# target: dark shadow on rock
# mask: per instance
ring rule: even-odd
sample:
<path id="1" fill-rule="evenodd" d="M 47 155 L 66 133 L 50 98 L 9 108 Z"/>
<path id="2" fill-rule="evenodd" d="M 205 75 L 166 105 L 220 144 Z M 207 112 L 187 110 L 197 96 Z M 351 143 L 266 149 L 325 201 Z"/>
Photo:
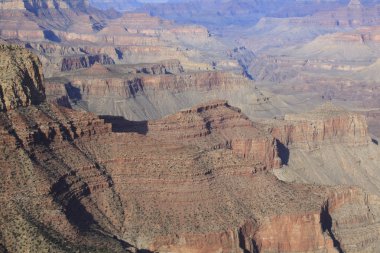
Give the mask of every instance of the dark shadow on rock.
<path id="1" fill-rule="evenodd" d="M 252 251 L 249 251 L 246 247 L 246 239 L 249 239 L 245 237 L 242 232 L 240 228 L 239 230 L 238 236 L 239 242 L 239 246 L 241 250 L 245 253 L 249 253 Z M 254 239 L 250 239 L 253 247 L 253 249 L 252 253 L 259 253 L 260 251 L 258 246 L 255 240 Z"/>
<path id="2" fill-rule="evenodd" d="M 371 142 L 377 145 L 379 145 L 379 144 L 378 140 L 377 140 L 373 138 L 371 140 L 373 141 Z"/>
<path id="3" fill-rule="evenodd" d="M 343 248 L 342 250 L 341 245 L 340 243 L 335 236 L 333 232 L 332 227 L 333 223 L 332 222 L 332 218 L 329 212 L 329 204 L 327 203 L 321 208 L 320 219 L 321 227 L 323 232 L 327 232 L 331 239 L 332 239 L 333 243 L 334 246 L 339 253 L 344 253 Z"/>
<path id="4" fill-rule="evenodd" d="M 121 245 L 124 249 L 127 249 L 133 246 L 134 245 L 132 245 L 129 243 L 119 238 L 118 236 L 114 235 L 113 234 L 113 239 L 117 240 Z"/>
<path id="5" fill-rule="evenodd" d="M 44 38 L 53 42 L 61 42 L 61 40 L 53 31 L 49 30 L 45 30 L 43 31 L 44 37 Z"/>
<path id="6" fill-rule="evenodd" d="M 120 49 L 116 48 L 115 47 L 115 51 L 119 60 L 123 59 L 123 53 Z"/>
<path id="7" fill-rule="evenodd" d="M 79 88 L 75 87 L 70 83 L 66 83 L 65 86 L 65 88 L 69 98 L 74 101 L 78 101 L 82 99 L 82 97 L 81 92 Z"/>
<path id="8" fill-rule="evenodd" d="M 89 213 L 79 199 L 91 195 L 87 184 L 83 184 L 79 196 L 75 196 L 71 194 L 72 188 L 71 190 L 70 185 L 67 181 L 67 177 L 62 177 L 52 186 L 51 191 L 55 201 L 60 204 L 64 207 L 64 212 L 67 218 L 71 224 L 75 226 L 81 231 L 89 231 L 90 227 L 96 223 L 91 213 Z"/>
<path id="9" fill-rule="evenodd" d="M 277 145 L 280 159 L 281 159 L 283 165 L 288 165 L 289 160 L 290 156 L 290 153 L 288 147 L 287 148 L 284 144 L 277 140 Z"/>
<path id="10" fill-rule="evenodd" d="M 33 73 L 29 73 L 27 70 L 25 73 L 24 79 L 22 81 L 22 86 L 26 95 L 28 93 L 27 89 L 29 89 L 31 99 L 31 103 L 34 105 L 38 105 L 39 104 L 45 100 L 45 96 L 44 91 L 40 90 L 39 90 L 37 85 L 42 83 L 42 77 L 39 72 L 39 67 L 35 62 L 32 63 L 33 67 Z M 31 77 L 34 76 L 34 79 Z M 32 84 L 37 83 L 34 85 Z"/>
<path id="11" fill-rule="evenodd" d="M 133 133 L 137 133 L 141 134 L 146 135 L 148 131 L 148 121 L 130 121 L 121 116 L 115 116 L 103 115 L 99 117 L 105 121 L 105 123 L 111 123 L 112 125 L 112 131 L 121 133 L 122 132 Z"/>

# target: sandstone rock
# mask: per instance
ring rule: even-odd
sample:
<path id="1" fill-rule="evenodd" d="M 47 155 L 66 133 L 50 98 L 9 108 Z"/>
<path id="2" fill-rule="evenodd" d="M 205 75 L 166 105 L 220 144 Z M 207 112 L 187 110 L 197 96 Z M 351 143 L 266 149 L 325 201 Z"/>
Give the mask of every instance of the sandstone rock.
<path id="1" fill-rule="evenodd" d="M 313 111 L 307 113 L 290 115 L 285 115 L 285 121 L 280 123 L 279 125 L 270 130 L 275 137 L 288 147 L 296 147 L 311 150 L 319 148 L 322 144 L 335 144 L 339 143 L 349 146 L 355 146 L 368 145 L 370 141 L 367 123 L 364 116 L 356 113 L 351 113 L 330 103 L 326 103 Z"/>
<path id="2" fill-rule="evenodd" d="M 276 166 L 276 144 L 267 131 L 268 126 L 252 122 L 237 109 L 220 100 L 199 105 L 153 122 L 119 122 L 119 131 L 90 113 L 76 111 L 43 102 L 0 112 L 0 206 L 0 243 L 5 250 L 12 252 L 39 252 L 106 251 L 115 252 L 136 251 L 128 242 L 148 250 L 163 252 L 335 252 L 376 252 L 379 244 L 380 199 L 354 187 L 329 187 L 282 182 L 263 169 L 263 165 L 269 169 Z M 349 121 L 336 125 L 335 131 L 315 140 L 326 141 L 337 137 L 350 140 L 362 140 L 363 131 L 341 131 Z M 313 117 L 322 122 L 333 117 L 342 116 L 342 111 L 328 105 L 328 114 L 317 110 Z M 22 82 L 17 82 L 15 88 L 23 87 Z M 26 52 L 22 49 L 15 48 L 16 52 Z M 300 118 L 294 117 L 295 122 L 300 122 Z M 237 145 L 233 144 L 235 140 L 241 140 Z M 33 57 L 23 64 L 34 61 Z"/>
<path id="3" fill-rule="evenodd" d="M 178 60 L 172 60 L 170 61 L 165 61 L 155 64 L 145 64 L 145 66 L 137 67 L 136 68 L 137 73 L 142 73 L 155 75 L 170 74 L 179 74 L 184 72 L 184 68 Z"/>
<path id="4" fill-rule="evenodd" d="M 209 103 L 197 106 L 166 117 L 157 121 L 149 122 L 147 126 L 148 130 L 148 135 L 157 139 L 161 139 L 165 142 L 177 141 L 181 141 L 207 149 L 215 150 L 218 149 L 230 149 L 239 156 L 253 161 L 251 163 L 257 167 L 253 172 L 281 167 L 281 161 L 277 153 L 277 143 L 275 139 L 267 134 L 254 123 L 249 120 L 248 117 L 241 113 L 240 109 L 232 107 L 225 101 L 214 101 Z"/>
<path id="5" fill-rule="evenodd" d="M 64 57 L 62 60 L 62 64 L 61 71 L 68 71 L 77 70 L 83 68 L 88 68 L 94 65 L 95 64 L 101 64 L 106 65 L 115 64 L 114 60 L 110 57 L 107 55 L 81 55 L 83 56 L 78 56 Z"/>
<path id="6" fill-rule="evenodd" d="M 33 104 L 38 104 L 44 101 L 45 97 L 44 88 L 42 83 L 43 81 L 43 77 L 41 69 L 41 64 L 37 57 L 26 50 L 14 46 L 6 45 L 0 45 L 0 70 L 1 74 L 0 79 L 0 110 L 4 111 L 16 108 L 20 106 L 27 106 Z"/>

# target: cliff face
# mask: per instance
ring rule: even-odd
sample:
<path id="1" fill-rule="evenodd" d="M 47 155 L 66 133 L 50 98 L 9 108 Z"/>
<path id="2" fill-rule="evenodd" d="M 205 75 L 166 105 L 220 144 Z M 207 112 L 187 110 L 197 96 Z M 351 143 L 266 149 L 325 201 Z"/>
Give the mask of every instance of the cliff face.
<path id="1" fill-rule="evenodd" d="M 368 133 L 368 127 L 366 121 L 365 116 L 358 114 L 348 112 L 329 103 L 328 103 L 312 111 L 304 114 L 292 115 L 285 115 L 285 121 L 271 129 L 272 135 L 274 136 L 284 144 L 291 148 L 302 148 L 310 150 L 316 149 L 325 144 L 337 144 L 337 143 L 349 146 L 364 146 L 369 144 L 370 140 Z"/>
<path id="2" fill-rule="evenodd" d="M 370 192 L 376 194 L 380 193 L 378 164 L 380 151 L 376 141 L 372 140 L 368 132 L 367 122 L 364 116 L 358 113 L 352 113 L 328 103 L 306 114 L 292 115 L 285 116 L 285 120 L 271 125 L 268 129 L 283 145 L 281 149 L 280 155 L 288 166 L 282 170 L 276 171 L 276 175 L 282 179 L 288 181 L 294 181 L 306 183 L 315 183 L 325 185 L 341 185 L 339 184 L 357 185 Z"/>
<path id="3" fill-rule="evenodd" d="M 236 61 L 229 61 L 226 56 L 221 55 L 220 50 L 225 47 L 209 34 L 206 28 L 198 26 L 192 26 L 180 25 L 142 13 L 127 13 L 122 16 L 115 15 L 88 7 L 85 1 L 57 1 L 53 0 L 45 1 L 15 1 L 0 3 L 0 15 L 4 18 L 0 22 L 0 36 L 5 39 L 14 40 L 38 53 L 41 57 L 46 68 L 45 75 L 56 75 L 62 71 L 67 71 L 91 67 L 94 61 L 106 64 L 113 63 L 127 64 L 146 63 L 155 63 L 174 60 L 180 61 L 185 70 L 207 70 L 217 66 L 219 62 L 230 62 L 233 66 L 228 69 L 239 69 Z M 205 44 L 214 49 L 202 52 Z M 221 69 L 227 69 L 226 65 L 220 65 Z M 214 66 L 211 64 L 215 60 Z"/>
<path id="4" fill-rule="evenodd" d="M 318 252 L 317 249 L 329 252 L 374 252 L 376 247 L 371 242 L 378 240 L 379 232 L 369 232 L 371 227 L 375 226 L 378 221 L 379 210 L 377 206 L 379 200 L 377 196 L 370 196 L 358 188 L 345 189 L 337 188 L 332 192 L 321 207 L 320 212 L 309 213 L 302 215 L 281 215 L 264 219 L 259 231 L 255 235 L 257 247 L 264 252 L 271 252 L 275 251 L 286 252 Z M 358 233 L 354 231 L 363 231 Z"/>
<path id="5" fill-rule="evenodd" d="M 2 46 L 1 51 L 2 95 L 3 109 L 0 113 L 0 165 L 2 176 L 0 190 L 0 202 L 2 207 L 0 211 L 0 243 L 5 252 L 39 252 L 43 251 L 66 252 L 74 250 L 83 251 L 101 251 L 105 249 L 115 252 L 130 252 L 131 247 L 106 234 L 101 232 L 90 214 L 90 207 L 82 201 L 88 197 L 90 193 L 103 195 L 101 189 L 105 189 L 106 199 L 113 199 L 111 191 L 106 189 L 110 187 L 111 182 L 94 161 L 83 152 L 75 142 L 79 139 L 90 139 L 94 134 L 109 133 L 111 126 L 105 124 L 95 116 L 85 113 L 78 113 L 51 105 L 46 104 L 41 71 L 37 57 L 18 47 Z M 64 161 L 60 158 L 69 159 Z"/>
<path id="6" fill-rule="evenodd" d="M 104 54 L 99 54 L 101 55 L 84 55 L 80 56 L 64 57 L 62 60 L 61 71 L 69 71 L 76 70 L 84 68 L 89 68 L 95 64 L 97 63 L 99 64 L 106 65 L 115 64 L 114 60 L 110 57 L 109 56 Z"/>
<path id="7" fill-rule="evenodd" d="M 248 117 L 241 113 L 240 109 L 232 107 L 225 101 L 215 101 L 203 105 L 199 105 L 190 109 L 184 110 L 179 113 L 166 117 L 160 120 L 148 123 L 148 135 L 164 141 L 173 141 L 177 142 L 179 140 L 205 148 L 213 150 L 222 149 L 231 149 L 234 154 L 252 161 L 252 164 L 257 167 L 252 172 L 259 170 L 266 170 L 280 167 L 281 161 L 277 153 L 277 144 L 276 140 L 253 123 Z"/>
<path id="8" fill-rule="evenodd" d="M 163 252 L 317 252 L 360 252 L 377 251 L 380 238 L 379 232 L 380 202 L 378 198 L 364 193 L 359 189 L 347 187 L 328 187 L 281 182 L 265 171 L 277 166 L 276 144 L 263 126 L 251 121 L 237 109 L 222 101 L 203 104 L 153 122 L 130 122 L 118 117 L 119 122 L 114 122 L 112 117 L 105 119 L 109 124 L 89 113 L 70 110 L 47 103 L 42 98 L 37 105 L 20 106 L 0 113 L 0 206 L 0 248 L 10 252 L 39 252 L 43 251 L 62 252 L 82 251 L 87 252 L 137 252 L 128 242 L 148 250 Z M 237 140 L 245 141 L 244 147 L 232 144 Z M 29 64 L 20 66 L 21 72 L 27 72 Z M 26 84 L 18 81 L 16 88 L 23 89 Z M 33 62 L 33 58 L 28 58 L 26 62 Z M 18 55 L 11 53 L 10 58 Z"/>
<path id="9" fill-rule="evenodd" d="M 138 120 L 157 119 L 176 112 L 185 108 L 194 106 L 205 101 L 224 99 L 237 106 L 245 105 L 245 111 L 254 114 L 255 110 L 267 112 L 275 109 L 270 98 L 255 87 L 254 83 L 243 76 L 229 72 L 213 71 L 202 71 L 191 73 L 184 72 L 181 64 L 179 65 L 172 61 L 165 61 L 159 64 L 146 64 L 129 66 L 123 69 L 118 66 L 108 66 L 106 71 L 89 69 L 72 75 L 65 75 L 65 82 L 60 81 L 70 95 L 88 110 L 99 115 L 105 115 L 122 116 L 130 120 Z M 144 74 L 151 71 L 156 72 L 166 72 L 162 74 Z M 53 84 L 58 82 L 52 79 Z M 180 72 L 177 74 L 170 74 L 174 72 Z M 252 104 L 257 105 L 253 109 Z"/>
<path id="10" fill-rule="evenodd" d="M 43 80 L 43 77 L 41 69 L 41 64 L 37 57 L 26 50 L 23 50 L 14 46 L 4 45 L 0 45 L 0 110 L 4 111 L 16 108 L 20 106 L 27 106 L 33 104 L 40 104 L 45 98 L 44 88 L 42 84 Z"/>

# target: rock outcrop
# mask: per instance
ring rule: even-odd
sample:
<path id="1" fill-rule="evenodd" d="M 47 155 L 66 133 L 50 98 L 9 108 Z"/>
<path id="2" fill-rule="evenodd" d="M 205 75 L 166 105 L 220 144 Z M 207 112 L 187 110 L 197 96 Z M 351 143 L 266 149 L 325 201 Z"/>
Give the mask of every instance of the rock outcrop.
<path id="1" fill-rule="evenodd" d="M 89 68 L 95 64 L 97 63 L 99 64 L 106 65 L 115 64 L 115 62 L 112 58 L 107 55 L 103 54 L 99 55 L 81 55 L 83 56 L 78 55 L 69 57 L 64 57 L 62 60 L 61 71 L 69 71 L 76 70 L 84 68 Z"/>
<path id="2" fill-rule="evenodd" d="M 139 73 L 149 74 L 153 75 L 174 74 L 179 74 L 184 72 L 184 69 L 179 60 L 168 60 L 168 61 L 164 61 L 159 63 L 151 64 L 144 64 L 144 66 L 138 67 L 136 67 L 136 72 Z"/>
<path id="3" fill-rule="evenodd" d="M 180 61 L 184 70 L 205 70 L 220 67 L 220 69 L 239 69 L 238 63 L 219 53 L 223 45 L 210 35 L 206 28 L 199 26 L 181 25 L 142 13 L 126 13 L 122 16 L 114 15 L 88 7 L 84 1 L 52 1 L 12 1 L 10 6 L 5 1 L 0 11 L 1 18 L 0 23 L 0 36 L 5 39 L 15 41 L 24 46 L 34 50 L 41 58 L 46 69 L 44 73 L 50 76 L 56 75 L 62 71 L 67 71 L 91 67 L 95 61 L 104 64 L 116 63 L 120 64 L 159 63 L 163 61 L 171 62 Z M 144 71 L 158 73 L 161 66 L 156 66 L 152 69 L 147 69 Z M 203 52 L 204 44 L 213 49 Z M 230 62 L 231 66 L 217 64 L 222 62 Z"/>
<path id="4" fill-rule="evenodd" d="M 377 252 L 379 243 L 380 201 L 378 197 L 367 194 L 355 187 L 329 187 L 281 182 L 267 171 L 276 166 L 276 143 L 262 124 L 253 123 L 237 109 L 228 105 L 225 101 L 206 103 L 153 122 L 129 122 L 119 117 L 118 127 L 105 123 L 110 118 L 101 119 L 87 112 L 79 112 L 47 103 L 42 99 L 39 104 L 19 107 L 0 112 L 0 206 L 0 248 L 10 252 L 39 252 L 43 251 L 62 252 L 82 251 L 87 252 L 137 252 L 129 243 L 147 250 L 165 252 L 306 252 Z M 24 73 L 34 58 L 30 58 L 20 68 Z M 19 81 L 14 88 L 23 89 L 26 84 Z M 244 148 L 240 144 L 234 145 L 235 140 L 243 140 Z M 20 53 L 26 51 L 15 48 Z"/>
<path id="5" fill-rule="evenodd" d="M 276 171 L 276 175 L 282 179 L 288 181 L 294 181 L 306 183 L 315 183 L 325 185 L 357 185 L 370 192 L 376 194 L 380 194 L 378 165 L 380 152 L 375 140 L 371 140 L 368 130 L 367 122 L 365 118 L 362 114 L 358 113 L 349 112 L 330 103 L 327 103 L 308 113 L 294 115 L 286 115 L 285 120 L 272 124 L 269 128 L 272 133 L 280 142 L 280 155 L 288 166 L 281 170 Z"/>
<path id="6" fill-rule="evenodd" d="M 369 144 L 370 140 L 368 132 L 368 128 L 365 116 L 357 113 L 351 113 L 330 103 L 326 103 L 312 111 L 301 114 L 292 114 L 285 115 L 285 120 L 270 130 L 273 136 L 277 138 L 283 144 L 291 148 L 303 148 L 309 150 L 313 150 L 318 148 L 322 145 L 331 144 L 340 144 L 350 146 L 364 146 Z"/>
<path id="7" fill-rule="evenodd" d="M 181 141 L 199 146 L 207 150 L 226 149 L 230 149 L 239 156 L 251 160 L 256 169 L 252 171 L 280 168 L 281 162 L 277 149 L 277 141 L 262 129 L 251 121 L 237 108 L 231 107 L 227 101 L 216 101 L 183 110 L 176 114 L 168 116 L 160 120 L 154 121 L 148 123 L 148 136 L 163 140 L 164 142 Z"/>
<path id="8" fill-rule="evenodd" d="M 16 108 L 20 106 L 27 106 L 33 104 L 35 105 L 41 103 L 45 97 L 43 82 L 43 76 L 39 59 L 31 53 L 16 46 L 6 45 L 0 45 L 0 110 L 5 111 Z"/>

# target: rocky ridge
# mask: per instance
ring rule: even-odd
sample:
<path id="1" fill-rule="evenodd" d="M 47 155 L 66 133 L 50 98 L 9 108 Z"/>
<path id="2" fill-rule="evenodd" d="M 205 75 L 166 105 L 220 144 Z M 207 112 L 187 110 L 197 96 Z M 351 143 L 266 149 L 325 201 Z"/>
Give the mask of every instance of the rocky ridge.
<path id="1" fill-rule="evenodd" d="M 253 82 L 241 75 L 228 72 L 212 71 L 182 72 L 182 66 L 165 62 L 159 65 L 158 71 L 156 66 L 133 66 L 129 72 L 125 72 L 125 67 L 121 72 L 119 66 L 108 66 L 108 70 L 104 75 L 90 74 L 86 71 L 79 72 L 74 75 L 65 75 L 59 78 L 52 78 L 47 81 L 52 84 L 61 83 L 63 94 L 57 94 L 55 88 L 51 90 L 48 83 L 47 88 L 47 94 L 54 96 L 63 96 L 67 93 L 74 99 L 78 100 L 78 105 L 82 108 L 98 115 L 122 116 L 130 120 L 138 120 L 157 119 L 176 112 L 185 108 L 195 106 L 203 101 L 225 99 L 237 106 L 245 106 L 246 112 L 253 108 L 244 101 L 251 101 L 257 105 L 256 109 L 264 109 L 261 111 L 276 113 L 275 109 L 271 102 L 276 103 L 275 99 L 271 101 L 270 96 L 257 89 Z M 159 74 L 145 74 L 144 68 L 149 68 Z"/>
<path id="2" fill-rule="evenodd" d="M 221 101 L 215 101 L 188 109 L 183 110 L 176 114 L 168 116 L 160 120 L 154 121 L 148 123 L 148 135 L 164 141 L 176 141 L 180 140 L 191 144 L 193 143 L 206 149 L 216 150 L 217 149 L 230 149 L 238 156 L 252 160 L 257 163 L 255 171 L 281 167 L 281 160 L 277 153 L 277 143 L 275 139 L 252 122 L 237 108 L 231 107 L 226 101 Z"/>
<path id="3" fill-rule="evenodd" d="M 1 38 L 15 42 L 31 49 L 40 56 L 45 68 L 45 75 L 51 76 L 58 74 L 62 71 L 68 71 L 91 67 L 94 63 L 111 64 L 157 63 L 163 61 L 178 60 L 186 70 L 206 70 L 215 67 L 222 69 L 239 69 L 238 62 L 230 61 L 224 56 L 220 54 L 220 49 L 224 47 L 217 39 L 211 36 L 207 29 L 201 26 L 181 25 L 142 13 L 111 14 L 90 7 L 83 1 L 60 1 L 60 5 L 52 1 L 44 1 L 28 3 L 12 1 L 4 2 L 0 11 L 2 18 L 0 22 L 0 34 Z M 14 9 L 11 5 L 25 5 Z M 65 8 L 60 6 L 65 4 Z"/>
<path id="4" fill-rule="evenodd" d="M 27 106 L 33 104 L 39 104 L 44 100 L 45 96 L 43 82 L 43 76 L 41 70 L 41 64 L 39 60 L 36 56 L 25 50 L 21 50 L 20 48 L 8 45 L 0 45 L 0 66 L 2 70 L 0 74 L 0 110 L 5 111 L 16 108 L 20 106 Z"/>
<path id="5" fill-rule="evenodd" d="M 285 145 L 292 148 L 301 148 L 309 150 L 319 149 L 321 145 L 332 144 L 343 144 L 349 146 L 364 146 L 369 145 L 370 141 L 367 124 L 364 116 L 357 113 L 351 113 L 328 102 L 310 112 L 299 114 L 289 114 L 285 115 L 284 120 L 270 130 L 273 135 Z"/>
<path id="6" fill-rule="evenodd" d="M 126 241 L 145 249 L 162 252 L 266 252 L 270 251 L 293 252 L 327 251 L 366 252 L 377 249 L 380 211 L 378 197 L 370 195 L 355 187 L 328 187 L 281 182 L 269 173 L 261 170 L 254 161 L 261 160 L 254 149 L 244 157 L 232 146 L 212 147 L 221 140 L 266 138 L 271 139 L 268 135 L 262 136 L 261 128 L 223 100 L 204 104 L 154 122 L 121 122 L 118 129 L 89 113 L 79 112 L 49 104 L 43 100 L 40 104 L 21 107 L 1 112 L 0 159 L 2 174 L 0 187 L 1 221 L 0 243 L 5 250 L 13 252 L 38 251 L 71 252 L 75 250 L 87 252 L 100 252 L 106 249 L 111 252 L 136 251 Z M 180 128 L 172 123 L 177 117 L 181 121 Z M 9 49 L 7 59 L 18 54 Z M 180 133 L 173 138 L 171 132 L 177 128 Z M 269 162 L 267 170 L 273 169 Z M 261 146 L 252 141 L 252 146 Z"/>
<path id="7" fill-rule="evenodd" d="M 326 185 L 357 185 L 368 191 L 378 195 L 380 191 L 378 177 L 379 174 L 377 169 L 379 150 L 377 142 L 371 138 L 368 132 L 368 127 L 366 119 L 362 114 L 358 113 L 349 112 L 330 103 L 327 103 L 311 112 L 303 114 L 294 115 L 286 115 L 284 121 L 272 123 L 269 131 L 286 147 L 285 151 L 287 163 L 285 162 L 288 166 L 282 171 L 277 170 L 276 175 L 283 180 Z"/>

